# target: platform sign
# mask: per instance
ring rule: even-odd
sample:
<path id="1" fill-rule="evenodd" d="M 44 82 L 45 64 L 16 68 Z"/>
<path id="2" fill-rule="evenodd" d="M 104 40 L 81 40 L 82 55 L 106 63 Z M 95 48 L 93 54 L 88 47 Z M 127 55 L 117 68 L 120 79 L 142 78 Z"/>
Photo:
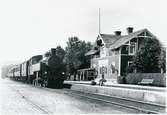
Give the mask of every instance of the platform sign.
<path id="1" fill-rule="evenodd" d="M 99 60 L 98 62 L 100 67 L 104 66 L 108 66 L 108 59 L 103 59 L 105 60 Z"/>

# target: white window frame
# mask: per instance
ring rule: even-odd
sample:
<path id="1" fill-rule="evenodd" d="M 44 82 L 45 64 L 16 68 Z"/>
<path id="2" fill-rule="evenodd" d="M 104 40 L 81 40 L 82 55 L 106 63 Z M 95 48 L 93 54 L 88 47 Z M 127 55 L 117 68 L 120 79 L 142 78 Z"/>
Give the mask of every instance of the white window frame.
<path id="1" fill-rule="evenodd" d="M 128 61 L 128 68 L 130 65 L 130 63 L 133 64 L 133 61 Z"/>
<path id="2" fill-rule="evenodd" d="M 106 57 L 106 51 L 105 47 L 103 47 L 101 48 L 100 57 Z"/>
<path id="3" fill-rule="evenodd" d="M 111 63 L 114 66 L 115 69 L 117 68 L 115 67 L 115 61 L 113 61 Z M 111 68 L 111 74 L 115 74 L 115 71 L 112 70 L 112 68 L 110 67 Z M 111 65 L 110 65 L 111 66 Z"/>
<path id="4" fill-rule="evenodd" d="M 134 55 L 136 50 L 136 42 L 131 42 L 130 41 L 128 54 L 130 55 Z M 130 49 L 132 45 L 134 45 L 134 48 L 132 54 L 130 51 L 132 50 Z M 132 44 L 130 43 L 134 43 Z"/>

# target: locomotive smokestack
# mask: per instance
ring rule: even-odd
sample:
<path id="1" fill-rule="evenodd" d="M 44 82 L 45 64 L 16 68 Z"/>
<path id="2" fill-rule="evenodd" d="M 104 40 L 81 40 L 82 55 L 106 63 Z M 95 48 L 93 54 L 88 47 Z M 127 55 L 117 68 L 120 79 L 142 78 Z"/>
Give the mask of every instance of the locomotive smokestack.
<path id="1" fill-rule="evenodd" d="M 51 48 L 51 55 L 56 55 L 56 49 L 55 48 Z"/>

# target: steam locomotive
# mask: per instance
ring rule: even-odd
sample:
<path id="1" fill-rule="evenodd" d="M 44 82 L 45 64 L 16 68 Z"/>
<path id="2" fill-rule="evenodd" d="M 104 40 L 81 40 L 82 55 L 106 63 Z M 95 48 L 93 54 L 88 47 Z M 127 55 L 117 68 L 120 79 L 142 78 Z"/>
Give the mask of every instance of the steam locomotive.
<path id="1" fill-rule="evenodd" d="M 56 49 L 52 48 L 51 49 L 49 52 L 49 55 L 45 56 L 41 55 L 37 55 L 32 57 L 28 60 L 20 64 L 14 65 L 9 71 L 7 76 L 11 79 L 19 81 L 21 81 L 32 84 L 36 85 L 40 85 L 45 87 L 56 88 L 61 88 L 63 87 L 63 83 L 65 79 L 65 73 L 62 69 L 61 71 L 58 66 L 60 62 L 59 59 L 59 58 L 56 54 Z"/>

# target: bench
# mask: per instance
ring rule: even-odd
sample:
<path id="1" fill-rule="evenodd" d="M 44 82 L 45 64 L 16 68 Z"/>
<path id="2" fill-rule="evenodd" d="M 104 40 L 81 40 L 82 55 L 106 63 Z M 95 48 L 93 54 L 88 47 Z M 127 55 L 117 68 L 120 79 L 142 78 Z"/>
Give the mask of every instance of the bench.
<path id="1" fill-rule="evenodd" d="M 137 83 L 140 85 L 152 85 L 154 80 L 155 79 L 142 79 L 142 81 Z"/>

